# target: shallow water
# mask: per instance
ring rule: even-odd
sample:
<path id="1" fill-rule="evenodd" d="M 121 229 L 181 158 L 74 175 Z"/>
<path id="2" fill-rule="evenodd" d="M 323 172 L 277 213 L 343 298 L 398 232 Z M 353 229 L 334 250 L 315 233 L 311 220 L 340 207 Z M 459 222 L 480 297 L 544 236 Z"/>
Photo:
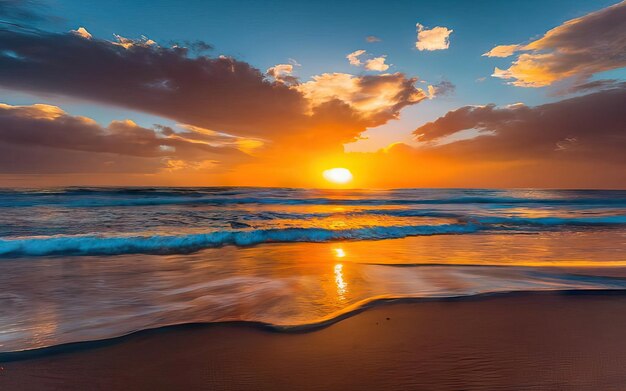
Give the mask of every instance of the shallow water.
<path id="1" fill-rule="evenodd" d="M 378 298 L 447 297 L 522 290 L 626 289 L 626 192 L 590 191 L 406 190 L 388 191 L 332 191 L 310 190 L 217 188 L 213 189 L 55 189 L 31 191 L 2 191 L 0 200 L 0 352 L 35 348 L 70 342 L 114 337 L 138 330 L 177 323 L 239 320 L 264 322 L 279 326 L 303 326 L 325 321 Z"/>

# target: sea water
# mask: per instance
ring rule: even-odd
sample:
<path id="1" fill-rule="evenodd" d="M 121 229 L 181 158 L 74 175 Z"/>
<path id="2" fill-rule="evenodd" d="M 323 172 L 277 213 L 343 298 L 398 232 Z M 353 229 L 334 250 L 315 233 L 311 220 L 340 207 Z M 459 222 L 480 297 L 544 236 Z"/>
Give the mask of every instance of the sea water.
<path id="1" fill-rule="evenodd" d="M 397 190 L 315 190 L 276 188 L 217 188 L 72 188 L 0 190 L 0 352 L 38 348 L 72 342 L 109 338 L 148 328 L 195 322 L 252 321 L 283 329 L 315 326 L 379 299 L 431 299 L 499 292 L 545 290 L 626 289 L 626 191 L 556 190 L 405 189 Z"/>

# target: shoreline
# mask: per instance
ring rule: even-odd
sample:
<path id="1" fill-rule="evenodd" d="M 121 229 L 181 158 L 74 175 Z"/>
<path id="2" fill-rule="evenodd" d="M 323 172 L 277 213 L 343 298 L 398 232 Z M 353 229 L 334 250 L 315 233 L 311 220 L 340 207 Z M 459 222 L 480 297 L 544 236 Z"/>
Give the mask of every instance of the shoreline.
<path id="1" fill-rule="evenodd" d="M 626 297 L 626 289 L 616 288 L 614 289 L 575 289 L 531 290 L 497 291 L 467 295 L 432 297 L 376 298 L 352 305 L 340 314 L 331 316 L 318 322 L 302 325 L 278 325 L 256 321 L 228 321 L 180 323 L 139 330 L 113 337 L 65 343 L 37 348 L 14 351 L 0 352 L 0 364 L 87 350 L 119 344 L 134 338 L 163 333 L 170 331 L 182 331 L 189 329 L 219 327 L 244 327 L 256 329 L 266 332 L 284 334 L 295 334 L 315 332 L 323 329 L 372 309 L 389 305 L 426 303 L 435 302 L 458 302 L 487 300 L 494 298 L 549 296 L 557 295 L 562 296 L 615 296 Z"/>
<path id="2" fill-rule="evenodd" d="M 175 325 L 140 331 L 112 339 L 74 343 L 33 350 L 0 354 L 0 389 L 7 390 L 82 389 L 88 384 L 107 389 L 167 389 L 184 388 L 237 389 L 356 389 L 367 387 L 403 389 L 551 389 L 557 388 L 580 389 L 626 386 L 626 341 L 621 335 L 626 323 L 626 290 L 568 290 L 495 293 L 456 297 L 416 299 L 386 299 L 365 305 L 330 321 L 306 328 L 280 329 L 263 323 L 239 322 Z"/>

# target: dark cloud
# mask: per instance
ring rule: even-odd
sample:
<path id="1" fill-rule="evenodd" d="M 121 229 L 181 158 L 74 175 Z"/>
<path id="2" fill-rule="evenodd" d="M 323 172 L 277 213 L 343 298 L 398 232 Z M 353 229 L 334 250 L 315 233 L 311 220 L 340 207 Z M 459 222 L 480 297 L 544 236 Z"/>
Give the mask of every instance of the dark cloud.
<path id="1" fill-rule="evenodd" d="M 237 149 L 237 143 L 232 138 L 225 135 L 205 133 L 192 129 L 176 133 L 171 128 L 161 127 L 150 129 L 141 127 L 131 121 L 115 121 L 105 128 L 88 118 L 72 116 L 53 105 L 12 106 L 0 104 L 0 142 L 3 153 L 0 165 L 0 173 L 23 172 L 49 172 L 59 169 L 65 172 L 73 167 L 75 173 L 90 169 L 101 170 L 123 170 L 127 172 L 140 172 L 162 168 L 167 168 L 170 161 L 178 161 L 178 166 L 186 164 L 192 166 L 211 159 L 218 159 L 222 161 L 245 160 L 244 154 Z"/>
<path id="2" fill-rule="evenodd" d="M 582 93 L 586 93 L 613 88 L 626 87 L 626 83 L 615 79 L 599 79 L 601 80 L 587 81 L 589 82 L 576 83 L 564 86 L 558 88 L 549 95 L 553 96 L 560 96 L 572 94 Z"/>
<path id="3" fill-rule="evenodd" d="M 413 85 L 414 80 L 395 73 L 393 82 L 388 75 L 353 77 L 353 84 L 359 84 L 363 90 L 354 90 L 339 97 L 325 96 L 323 101 L 311 102 L 298 87 L 270 80 L 262 73 L 248 64 L 228 57 L 189 56 L 189 49 L 181 47 L 162 47 L 147 38 L 136 40 L 119 37 L 117 42 L 95 39 L 85 31 L 63 34 L 3 28 L 0 33 L 0 85 L 5 88 L 76 97 L 152 113 L 184 123 L 237 135 L 270 139 L 306 133 L 321 120 L 314 115 L 325 110 L 312 110 L 311 107 L 336 100 L 346 103 L 348 110 L 336 111 L 336 121 L 344 123 L 356 117 L 359 121 L 350 127 L 353 131 L 343 142 L 349 141 L 370 126 L 395 118 L 402 107 L 420 101 L 413 98 L 420 91 Z M 380 98 L 381 88 L 387 87 L 402 88 L 392 93 L 384 108 L 377 108 L 373 115 L 354 104 L 355 100 Z"/>
<path id="4" fill-rule="evenodd" d="M 438 141 L 464 130 L 473 129 L 487 133 L 471 139 L 452 142 L 444 145 L 428 145 L 420 149 L 424 152 L 470 161 L 513 161 L 522 159 L 545 160 L 577 159 L 592 164 L 594 159 L 621 164 L 626 163 L 626 130 L 623 126 L 626 122 L 626 112 L 622 103 L 626 101 L 626 87 L 621 87 L 548 104 L 532 107 L 519 104 L 505 107 L 487 106 L 467 106 L 450 112 L 433 122 L 428 123 L 413 131 L 417 138 L 423 141 Z"/>
<path id="5" fill-rule="evenodd" d="M 212 50 L 213 50 L 213 46 L 201 40 L 196 40 L 194 41 L 187 41 L 185 42 L 185 46 L 189 47 L 194 53 L 199 54 Z"/>
<path id="6" fill-rule="evenodd" d="M 144 111 L 171 118 L 181 122 L 251 135 L 268 134 L 277 126 L 284 126 L 303 114 L 305 103 L 298 93 L 282 85 L 267 82 L 258 70 L 245 63 L 229 58 L 187 57 L 187 49 L 180 47 L 167 48 L 121 39 L 118 43 L 94 39 L 87 39 L 75 34 L 35 33 L 5 29 L 0 31 L 0 85 L 8 88 L 73 96 Z"/>
<path id="7" fill-rule="evenodd" d="M 167 161 L 163 159 L 119 155 L 114 153 L 95 153 L 82 151 L 53 148 L 40 145 L 22 145 L 12 144 L 0 141 L 0 181 L 1 183 L 5 174 L 93 174 L 112 173 L 135 174 L 145 174 L 154 173 L 167 167 Z"/>

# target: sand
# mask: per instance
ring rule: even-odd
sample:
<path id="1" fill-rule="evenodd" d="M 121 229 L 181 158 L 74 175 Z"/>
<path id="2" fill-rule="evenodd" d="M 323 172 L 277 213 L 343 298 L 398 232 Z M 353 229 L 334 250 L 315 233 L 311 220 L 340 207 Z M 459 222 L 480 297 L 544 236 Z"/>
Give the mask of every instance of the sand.
<path id="1" fill-rule="evenodd" d="M 504 295 L 456 300 L 388 303 L 372 307 L 324 328 L 306 332 L 277 332 L 252 324 L 191 325 L 146 331 L 101 343 L 76 344 L 66 347 L 14 355 L 0 355 L 0 390 L 184 390 L 195 389 L 218 390 L 588 390 L 626 390 L 626 294 L 599 293 L 592 294 L 539 293 Z"/>

